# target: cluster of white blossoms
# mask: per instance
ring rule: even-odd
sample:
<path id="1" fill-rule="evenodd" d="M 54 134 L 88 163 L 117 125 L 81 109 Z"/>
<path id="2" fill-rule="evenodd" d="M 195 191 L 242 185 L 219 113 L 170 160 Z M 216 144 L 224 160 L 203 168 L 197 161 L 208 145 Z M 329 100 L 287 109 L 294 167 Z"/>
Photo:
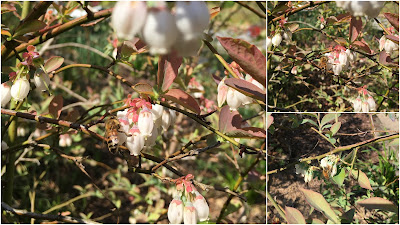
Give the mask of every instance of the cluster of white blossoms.
<path id="1" fill-rule="evenodd" d="M 320 166 L 323 170 L 324 171 L 328 171 L 328 173 L 327 175 L 332 177 L 336 175 L 337 171 L 337 163 L 339 160 L 339 158 L 335 155 L 329 155 L 325 157 L 320 161 Z"/>
<path id="2" fill-rule="evenodd" d="M 11 101 L 11 97 L 16 101 L 23 101 L 28 95 L 30 91 L 29 72 L 29 68 L 35 64 L 33 63 L 41 64 L 42 58 L 40 57 L 38 52 L 35 52 L 35 47 L 31 45 L 27 47 L 28 52 L 24 52 L 23 55 L 24 61 L 20 63 L 18 72 L 13 72 L 9 74 L 9 81 L 2 83 L 0 87 L 1 99 L 1 106 L 4 107 Z M 39 68 L 36 71 L 34 76 L 33 81 L 38 90 L 43 91 L 47 90 L 50 83 L 49 75 Z"/>
<path id="3" fill-rule="evenodd" d="M 337 6 L 343 8 L 343 9 L 348 11 L 354 16 L 362 16 L 366 15 L 372 18 L 374 18 L 378 16 L 385 3 L 384 1 L 336 1 Z"/>
<path id="4" fill-rule="evenodd" d="M 314 172 L 314 168 L 313 166 L 309 166 L 305 163 L 295 164 L 296 174 L 300 174 L 304 179 L 305 183 L 306 183 L 310 182 L 313 178 Z"/>
<path id="5" fill-rule="evenodd" d="M 132 40 L 136 34 L 140 35 L 148 45 L 151 54 L 168 54 L 173 48 L 182 56 L 188 56 L 195 55 L 200 46 L 203 35 L 203 31 L 207 28 L 210 20 L 209 10 L 205 2 L 199 1 L 177 1 L 172 13 L 168 8 L 166 2 L 162 1 L 155 2 L 125 1 L 120 1 L 115 5 L 111 19 L 111 23 L 118 37 L 127 40 Z M 148 4 L 153 4 L 153 7 L 148 7 Z"/>
<path id="6" fill-rule="evenodd" d="M 354 112 L 368 112 L 372 111 L 372 112 L 376 110 L 376 104 L 374 99 L 366 89 L 366 86 L 359 88 L 358 93 L 359 93 L 357 97 L 358 98 L 353 99 L 352 101 Z"/>
<path id="7" fill-rule="evenodd" d="M 393 52 L 397 50 L 399 50 L 399 45 L 394 42 L 386 37 L 384 34 L 380 39 L 379 42 L 379 47 L 380 51 L 385 50 L 387 54 L 392 55 Z M 397 34 L 396 36 L 393 30 L 395 28 L 391 27 L 386 30 L 391 34 L 397 37 L 399 36 Z"/>
<path id="8" fill-rule="evenodd" d="M 117 113 L 117 118 L 120 124 L 120 129 L 118 135 L 118 145 L 126 144 L 126 146 L 129 150 L 131 155 L 138 156 L 143 148 L 154 146 L 157 138 L 161 131 L 167 131 L 174 122 L 176 118 L 176 114 L 175 110 L 168 109 L 160 105 L 154 104 L 153 105 L 145 100 L 139 98 L 131 99 L 129 95 L 126 104 L 131 107 Z"/>
<path id="9" fill-rule="evenodd" d="M 173 199 L 170 204 L 168 210 L 168 219 L 171 224 L 180 224 L 184 221 L 184 224 L 195 224 L 200 221 L 203 222 L 207 220 L 209 215 L 209 207 L 207 202 L 204 197 L 200 194 L 194 186 L 191 181 L 195 177 L 191 174 L 189 174 L 185 177 L 177 178 L 176 185 L 176 192 Z"/>
<path id="10" fill-rule="evenodd" d="M 217 102 L 218 100 L 218 107 L 221 107 L 224 103 L 226 101 L 230 108 L 230 110 L 236 110 L 241 106 L 248 105 L 246 104 L 251 104 L 254 100 L 250 97 L 245 95 L 231 87 L 227 86 L 224 82 L 226 78 L 225 76 L 220 82 L 217 89 L 218 91 Z M 263 85 L 257 81 L 248 74 L 247 73 L 244 77 L 242 73 L 243 72 L 244 72 L 242 68 L 235 62 L 232 62 L 230 65 L 232 69 L 239 78 L 247 81 L 253 84 L 263 90 L 265 89 Z M 229 72 L 225 71 L 225 75 Z"/>
<path id="11" fill-rule="evenodd" d="M 325 53 L 325 55 L 328 59 L 327 64 L 327 70 L 331 70 L 333 71 L 335 75 L 339 75 L 341 71 L 346 70 L 347 70 L 350 64 L 351 63 L 355 61 L 356 57 L 356 53 L 351 51 L 340 45 L 338 45 L 333 48 L 331 52 Z"/>
<path id="12" fill-rule="evenodd" d="M 271 47 L 272 45 L 276 47 L 280 45 L 283 39 L 289 42 L 292 41 L 292 31 L 286 27 L 285 26 L 286 22 L 287 24 L 287 19 L 285 18 L 286 19 L 281 19 L 279 22 L 279 24 L 276 29 L 272 34 L 273 36 L 272 38 L 268 36 L 266 41 L 267 47 L 267 49 Z"/>

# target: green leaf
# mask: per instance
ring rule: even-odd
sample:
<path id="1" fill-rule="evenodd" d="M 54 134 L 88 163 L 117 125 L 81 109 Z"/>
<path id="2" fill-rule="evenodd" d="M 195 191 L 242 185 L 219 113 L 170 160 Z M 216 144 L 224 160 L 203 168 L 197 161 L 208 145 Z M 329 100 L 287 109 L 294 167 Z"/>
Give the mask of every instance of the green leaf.
<path id="1" fill-rule="evenodd" d="M 335 135 L 337 133 L 341 126 L 341 122 L 335 122 L 337 123 L 333 124 L 330 130 L 332 133 L 332 135 Z"/>
<path id="2" fill-rule="evenodd" d="M 303 216 L 300 211 L 295 208 L 289 207 L 285 207 L 285 213 L 286 219 L 289 225 L 290 224 L 305 224 L 306 222 Z"/>
<path id="3" fill-rule="evenodd" d="M 388 200 L 378 197 L 373 197 L 368 199 L 367 199 L 356 202 L 359 205 L 369 209 L 377 209 L 394 212 L 398 214 L 398 210 L 399 210 L 397 206 Z"/>
<path id="4" fill-rule="evenodd" d="M 300 189 L 303 193 L 304 194 L 307 201 L 311 206 L 320 211 L 324 214 L 327 218 L 336 223 L 340 223 L 340 221 L 338 217 L 332 209 L 329 204 L 322 195 L 318 193 L 311 190 L 300 188 Z"/>
<path id="5" fill-rule="evenodd" d="M 343 169 L 340 169 L 340 171 L 336 176 L 332 177 L 332 179 L 338 186 L 342 186 L 344 181 L 345 175 L 346 175 L 345 173 L 345 169 L 341 168 Z"/>
<path id="6" fill-rule="evenodd" d="M 338 114 L 334 113 L 328 113 L 330 114 L 326 114 L 322 119 L 321 122 L 320 127 L 322 127 L 327 123 L 333 120 Z"/>
<path id="7" fill-rule="evenodd" d="M 318 124 L 314 121 L 310 119 L 304 119 L 300 122 L 302 123 L 300 124 L 309 123 L 317 127 L 318 127 Z"/>
<path id="8" fill-rule="evenodd" d="M 46 23 L 43 22 L 38 20 L 31 20 L 26 22 L 25 22 L 16 28 L 15 32 L 13 36 L 14 37 L 20 36 L 30 32 L 33 32 L 38 31 L 46 27 L 47 26 Z"/>

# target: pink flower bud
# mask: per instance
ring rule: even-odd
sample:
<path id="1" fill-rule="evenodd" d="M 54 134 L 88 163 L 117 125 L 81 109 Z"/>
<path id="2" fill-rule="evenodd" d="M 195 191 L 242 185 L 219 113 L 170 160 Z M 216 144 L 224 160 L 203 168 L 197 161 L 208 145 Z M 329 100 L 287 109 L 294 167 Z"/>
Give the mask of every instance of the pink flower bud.
<path id="1" fill-rule="evenodd" d="M 130 40 L 141 30 L 146 20 L 147 11 L 147 7 L 145 2 L 136 1 L 119 1 L 115 6 L 111 18 L 111 24 L 115 31 L 118 37 L 123 39 Z"/>
<path id="2" fill-rule="evenodd" d="M 206 29 L 209 23 L 210 17 L 209 11 L 207 6 L 205 2 L 199 1 L 177 1 L 176 4 L 175 19 L 177 28 L 182 36 L 184 41 L 190 40 L 197 39 L 202 36 L 203 31 Z"/>
<path id="3" fill-rule="evenodd" d="M 185 202 L 184 213 L 183 218 L 184 224 L 196 224 L 198 220 L 198 217 L 196 209 L 193 205 L 193 204 L 189 202 Z"/>
<path id="4" fill-rule="evenodd" d="M 1 106 L 4 107 L 11 99 L 11 85 L 10 87 L 11 82 L 5 82 L 0 85 L 1 100 Z"/>
<path id="5" fill-rule="evenodd" d="M 369 110 L 371 111 L 375 111 L 376 105 L 373 97 L 371 96 L 369 96 L 367 100 L 369 106 Z"/>
<path id="6" fill-rule="evenodd" d="M 34 77 L 34 82 L 38 90 L 42 91 L 46 91 L 49 86 L 50 82 L 50 80 L 49 75 L 45 73 L 40 73 L 42 74 L 35 74 Z"/>
<path id="7" fill-rule="evenodd" d="M 227 101 L 228 106 L 229 104 L 230 110 L 237 110 L 242 104 L 242 99 L 238 97 L 237 91 L 232 88 L 229 87 L 227 93 L 227 97 L 226 99 Z"/>
<path id="8" fill-rule="evenodd" d="M 142 31 L 143 38 L 150 48 L 149 50 L 151 54 L 167 54 L 172 46 L 175 42 L 177 38 L 178 32 L 173 15 L 169 12 L 167 8 L 151 8 L 148 12 L 147 18 Z"/>
<path id="9" fill-rule="evenodd" d="M 168 209 L 168 219 L 171 224 L 181 224 L 183 220 L 184 208 L 183 202 L 178 198 L 176 198 L 171 201 L 171 202 Z"/>
<path id="10" fill-rule="evenodd" d="M 21 101 L 25 98 L 26 98 L 30 90 L 30 86 L 29 81 L 25 78 L 19 78 L 19 79 L 15 81 L 11 88 L 11 96 L 17 101 Z"/>
<path id="11" fill-rule="evenodd" d="M 272 43 L 275 47 L 279 46 L 282 40 L 282 37 L 280 33 L 277 33 L 277 35 L 276 33 L 272 39 Z"/>
<path id="12" fill-rule="evenodd" d="M 154 126 L 154 123 L 152 114 L 148 108 L 146 107 L 144 107 L 139 114 L 138 123 L 138 127 L 142 136 L 146 139 L 145 140 L 150 136 Z"/>
<path id="13" fill-rule="evenodd" d="M 130 155 L 134 155 L 135 156 L 139 155 L 144 146 L 144 139 L 139 130 L 135 125 L 129 132 L 129 135 L 132 135 L 130 136 L 128 136 L 126 142 L 127 148 L 129 149 L 130 153 Z"/>
<path id="14" fill-rule="evenodd" d="M 195 191 L 196 196 L 195 200 L 193 204 L 197 211 L 198 217 L 201 222 L 205 221 L 208 219 L 209 213 L 209 207 L 204 197 L 197 191 Z"/>

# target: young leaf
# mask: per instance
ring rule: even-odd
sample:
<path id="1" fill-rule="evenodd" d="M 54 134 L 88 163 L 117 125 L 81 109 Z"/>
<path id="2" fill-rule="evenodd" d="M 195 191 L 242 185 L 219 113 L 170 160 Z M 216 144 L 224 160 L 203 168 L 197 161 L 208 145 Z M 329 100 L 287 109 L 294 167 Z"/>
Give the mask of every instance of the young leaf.
<path id="1" fill-rule="evenodd" d="M 290 224 L 306 224 L 306 222 L 303 216 L 300 211 L 295 208 L 289 207 L 285 207 L 285 213 L 286 219 L 289 225 Z"/>
<path id="2" fill-rule="evenodd" d="M 146 83 L 137 83 L 134 87 L 140 94 L 153 95 L 154 95 L 153 88 L 152 86 Z"/>
<path id="3" fill-rule="evenodd" d="M 64 58 L 59 56 L 54 56 L 47 60 L 44 66 L 44 69 L 45 67 L 47 73 L 49 73 L 57 69 L 63 64 L 64 60 Z"/>
<path id="4" fill-rule="evenodd" d="M 216 37 L 232 59 L 239 64 L 244 71 L 252 76 L 253 78 L 266 87 L 266 58 L 259 49 L 255 46 L 247 42 L 240 39 L 236 39 L 225 37 L 220 37 Z"/>
<path id="5" fill-rule="evenodd" d="M 335 175 L 337 176 L 332 177 L 332 179 L 338 186 L 342 186 L 343 183 L 345 178 L 346 172 L 345 174 L 345 169 L 342 168 L 339 173 L 340 174 Z"/>
<path id="6" fill-rule="evenodd" d="M 304 194 L 307 201 L 311 206 L 320 211 L 323 212 L 326 217 L 332 221 L 336 223 L 340 223 L 340 221 L 338 217 L 332 209 L 329 204 L 322 195 L 318 193 L 311 190 L 300 188 L 300 189 L 303 193 Z"/>
<path id="7" fill-rule="evenodd" d="M 368 45 L 365 41 L 364 39 L 361 41 L 357 41 L 353 42 L 353 45 L 357 47 L 365 52 L 369 54 L 372 54 L 372 52 Z"/>
<path id="8" fill-rule="evenodd" d="M 370 182 L 368 178 L 365 173 L 360 170 L 354 170 L 354 168 L 351 172 L 354 179 L 356 179 L 361 187 L 370 190 L 372 190 L 372 187 L 370 186 Z"/>
<path id="9" fill-rule="evenodd" d="M 258 139 L 265 139 L 266 137 L 266 132 L 264 129 L 255 127 L 244 127 L 246 128 L 242 128 L 230 131 L 225 133 L 227 135 L 231 137 L 238 138 Z"/>
<path id="10" fill-rule="evenodd" d="M 49 112 L 53 119 L 58 119 L 61 113 L 61 110 L 63 106 L 63 97 L 60 95 L 56 95 L 51 101 L 49 107 Z"/>
<path id="11" fill-rule="evenodd" d="M 241 79 L 233 78 L 227 78 L 229 79 L 225 79 L 224 83 L 228 86 L 233 88 L 238 91 L 250 97 L 264 102 L 265 104 L 266 100 L 266 95 L 265 91 L 264 91 L 255 85 L 247 81 Z"/>
<path id="12" fill-rule="evenodd" d="M 335 119 L 335 118 L 337 114 L 335 113 L 329 113 L 327 114 L 322 118 L 321 122 L 320 127 L 322 127 L 327 123 L 334 119 Z"/>
<path id="13" fill-rule="evenodd" d="M 42 29 L 47 26 L 46 23 L 43 22 L 38 20 L 31 20 L 21 24 L 21 25 L 17 27 L 13 36 L 14 37 L 21 36 L 27 33 L 32 32 L 38 31 Z"/>
<path id="14" fill-rule="evenodd" d="M 391 202 L 389 200 L 378 197 L 374 197 L 367 199 L 356 202 L 359 205 L 369 209 L 377 209 L 394 212 L 398 214 L 398 210 L 399 210 L 397 206 Z"/>
<path id="15" fill-rule="evenodd" d="M 384 15 L 386 18 L 394 28 L 398 31 L 399 31 L 399 14 L 388 13 L 384 13 Z"/>
<path id="16" fill-rule="evenodd" d="M 350 28 L 350 42 L 354 42 L 356 40 L 360 33 L 362 28 L 362 22 L 361 17 L 357 17 L 353 16 L 351 18 L 350 25 L 349 30 Z"/>
<path id="17" fill-rule="evenodd" d="M 167 55 L 164 55 L 160 57 L 158 65 L 158 75 L 157 84 L 162 87 L 161 88 L 163 92 L 167 91 L 177 76 L 178 74 L 178 70 L 182 63 L 182 57 L 178 56 L 176 52 L 174 52 Z"/>
<path id="18" fill-rule="evenodd" d="M 341 122 L 335 122 L 337 123 L 333 124 L 330 130 L 332 132 L 332 136 L 336 134 L 340 128 L 341 126 Z"/>
<path id="19" fill-rule="evenodd" d="M 200 114 L 200 108 L 196 100 L 191 96 L 185 92 L 179 89 L 171 89 L 162 96 L 169 100 L 181 105 L 186 108 L 196 113 L 196 114 Z"/>

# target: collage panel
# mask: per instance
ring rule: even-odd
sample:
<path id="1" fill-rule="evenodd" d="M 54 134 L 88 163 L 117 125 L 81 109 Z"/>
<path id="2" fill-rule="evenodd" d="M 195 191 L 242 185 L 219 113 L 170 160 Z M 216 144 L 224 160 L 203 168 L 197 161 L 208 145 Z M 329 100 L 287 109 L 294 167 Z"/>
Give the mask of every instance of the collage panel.
<path id="1" fill-rule="evenodd" d="M 317 2 L 303 1 L 267 1 L 268 20 L 267 27 L 267 53 L 268 111 L 277 112 L 399 112 L 399 2 L 385 1 L 321 1 Z"/>
<path id="2" fill-rule="evenodd" d="M 375 223 L 385 223 L 394 224 L 399 222 L 399 113 L 306 113 L 273 113 L 268 116 L 267 178 L 267 224 L 290 223 L 344 224 Z"/>

